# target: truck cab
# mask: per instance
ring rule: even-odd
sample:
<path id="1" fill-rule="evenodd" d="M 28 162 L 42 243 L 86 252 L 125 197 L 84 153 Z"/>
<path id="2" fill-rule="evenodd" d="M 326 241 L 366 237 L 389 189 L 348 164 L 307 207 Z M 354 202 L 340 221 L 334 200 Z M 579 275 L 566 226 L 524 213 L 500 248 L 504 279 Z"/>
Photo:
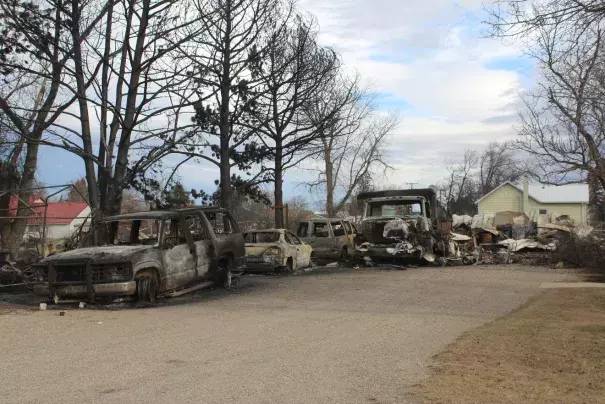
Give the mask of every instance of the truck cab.
<path id="1" fill-rule="evenodd" d="M 364 211 L 361 228 L 361 235 L 356 240 L 355 250 L 357 255 L 374 259 L 387 259 L 391 260 L 407 258 L 412 258 L 432 260 L 433 256 L 435 240 L 434 234 L 439 211 L 435 189 L 430 188 L 426 189 L 381 191 L 377 192 L 367 192 L 359 194 L 358 199 L 364 203 Z"/>

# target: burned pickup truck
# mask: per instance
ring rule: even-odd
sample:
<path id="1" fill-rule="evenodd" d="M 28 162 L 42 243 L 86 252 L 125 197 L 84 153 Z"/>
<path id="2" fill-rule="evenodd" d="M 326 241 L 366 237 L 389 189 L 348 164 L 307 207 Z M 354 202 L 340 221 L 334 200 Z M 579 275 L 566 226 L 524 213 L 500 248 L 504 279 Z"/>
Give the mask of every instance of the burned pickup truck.
<path id="1" fill-rule="evenodd" d="M 423 259 L 430 262 L 436 261 L 436 253 L 442 244 L 436 230 L 437 222 L 446 216 L 438 204 L 435 189 L 427 189 L 397 190 L 359 193 L 357 199 L 364 204 L 364 211 L 361 235 L 356 236 L 355 245 L 356 255 L 360 257 L 367 257 L 373 261 L 411 259 Z"/>
<path id="2" fill-rule="evenodd" d="M 86 298 L 90 301 L 100 298 L 135 298 L 141 301 L 154 302 L 158 296 L 174 296 L 215 284 L 229 288 L 233 269 L 239 265 L 245 253 L 244 240 L 229 212 L 221 208 L 201 207 L 170 211 L 157 211 L 126 214 L 106 218 L 96 224 L 89 234 L 89 240 L 92 234 L 102 235 L 103 242 L 91 247 L 84 247 L 46 257 L 37 265 L 44 281 L 34 287 L 36 294 L 59 300 L 65 298 Z"/>

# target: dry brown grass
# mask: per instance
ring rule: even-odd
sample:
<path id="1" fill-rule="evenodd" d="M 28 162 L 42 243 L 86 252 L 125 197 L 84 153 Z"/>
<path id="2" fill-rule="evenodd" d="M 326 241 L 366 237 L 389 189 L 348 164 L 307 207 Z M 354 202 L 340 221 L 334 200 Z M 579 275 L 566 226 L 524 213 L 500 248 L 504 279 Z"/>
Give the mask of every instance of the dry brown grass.
<path id="1" fill-rule="evenodd" d="M 605 403 L 605 289 L 562 289 L 547 291 L 509 315 L 465 334 L 444 352 L 435 357 L 437 364 L 433 376 L 414 388 L 414 392 L 426 403 L 590 403 Z"/>

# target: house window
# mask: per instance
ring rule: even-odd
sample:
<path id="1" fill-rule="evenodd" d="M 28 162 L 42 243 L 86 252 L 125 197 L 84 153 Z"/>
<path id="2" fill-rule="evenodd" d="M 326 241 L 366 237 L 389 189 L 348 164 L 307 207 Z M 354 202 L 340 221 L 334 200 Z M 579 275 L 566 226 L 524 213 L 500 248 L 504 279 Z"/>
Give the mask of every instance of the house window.
<path id="1" fill-rule="evenodd" d="M 547 209 L 540 209 L 539 212 L 539 214 L 543 215 L 548 214 L 548 213 Z"/>

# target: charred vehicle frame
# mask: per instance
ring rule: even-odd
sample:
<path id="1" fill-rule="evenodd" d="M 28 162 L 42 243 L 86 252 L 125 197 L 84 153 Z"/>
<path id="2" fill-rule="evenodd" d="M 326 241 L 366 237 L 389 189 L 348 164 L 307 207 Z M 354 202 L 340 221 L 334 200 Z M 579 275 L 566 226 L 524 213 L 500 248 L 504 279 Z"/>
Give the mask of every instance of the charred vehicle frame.
<path id="1" fill-rule="evenodd" d="M 90 301 L 95 301 L 97 297 L 114 298 L 134 297 L 139 300 L 154 302 L 158 296 L 173 296 L 215 284 L 227 287 L 231 285 L 232 270 L 240 264 L 245 251 L 242 235 L 230 214 L 224 209 L 208 207 L 198 207 L 174 211 L 161 211 L 143 212 L 107 217 L 95 225 L 100 227 L 98 231 L 105 232 L 105 245 L 79 248 L 47 257 L 37 265 L 43 281 L 34 288 L 36 294 L 49 297 L 56 300 L 71 297 L 86 298 Z M 211 223 L 212 219 L 221 223 Z"/>
<path id="2" fill-rule="evenodd" d="M 246 273 L 259 273 L 274 272 L 289 273 L 309 266 L 311 261 L 312 247 L 301 240 L 293 233 L 284 229 L 268 229 L 266 230 L 254 230 L 244 233 L 244 238 L 246 245 L 246 256 L 244 260 L 244 265 L 240 268 Z"/>
<path id="3" fill-rule="evenodd" d="M 357 233 L 357 229 L 354 224 L 349 221 L 338 218 L 314 217 L 301 221 L 298 224 L 296 235 L 304 242 L 313 248 L 312 258 L 321 260 L 324 259 L 340 259 L 346 262 L 354 249 L 354 238 Z"/>
<path id="4" fill-rule="evenodd" d="M 364 211 L 362 223 L 362 234 L 356 237 L 355 252 L 358 257 L 368 257 L 373 260 L 423 259 L 430 262 L 435 261 L 437 255 L 448 255 L 445 237 L 437 231 L 437 223 L 446 217 L 437 200 L 436 191 L 431 188 L 427 189 L 397 190 L 369 192 L 359 193 L 358 200 L 364 202 Z"/>

